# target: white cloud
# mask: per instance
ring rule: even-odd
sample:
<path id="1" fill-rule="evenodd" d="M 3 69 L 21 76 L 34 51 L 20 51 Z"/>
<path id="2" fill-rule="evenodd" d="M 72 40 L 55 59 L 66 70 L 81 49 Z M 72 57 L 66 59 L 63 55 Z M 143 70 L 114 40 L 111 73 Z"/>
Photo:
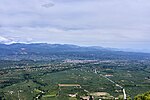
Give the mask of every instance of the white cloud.
<path id="1" fill-rule="evenodd" d="M 8 39 L 4 37 L 0 36 L 0 43 L 7 43 L 5 44 L 9 43 L 11 43 L 14 42 L 10 39 Z"/>
<path id="2" fill-rule="evenodd" d="M 0 34 L 2 37 L 6 37 L 10 38 L 14 41 L 19 42 L 37 42 L 60 43 L 69 43 L 83 45 L 99 45 L 115 47 L 130 47 L 137 48 L 141 47 L 143 48 L 147 48 L 150 42 L 149 35 L 150 29 L 150 0 L 29 0 L 31 1 L 23 0 L 0 0 Z"/>
<path id="3" fill-rule="evenodd" d="M 9 40 L 1 36 L 0 37 L 0 41 L 4 42 L 2 41 L 7 41 Z"/>

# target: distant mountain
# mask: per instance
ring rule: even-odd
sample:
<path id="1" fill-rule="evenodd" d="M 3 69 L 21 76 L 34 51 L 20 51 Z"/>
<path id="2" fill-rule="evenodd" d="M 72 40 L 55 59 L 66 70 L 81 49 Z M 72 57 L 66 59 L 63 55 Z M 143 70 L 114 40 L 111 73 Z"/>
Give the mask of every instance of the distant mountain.
<path id="1" fill-rule="evenodd" d="M 98 47 L 83 47 L 74 45 L 62 44 L 49 44 L 43 43 L 31 44 L 27 44 L 15 43 L 17 44 L 12 44 L 8 45 L 4 44 L 0 44 L 0 59 L 5 60 L 19 60 L 26 59 L 39 60 L 43 60 L 60 59 L 68 59 L 66 58 L 73 59 L 148 59 L 150 58 L 150 54 L 146 53 L 135 53 L 129 52 L 117 51 L 117 49 L 108 48 Z"/>

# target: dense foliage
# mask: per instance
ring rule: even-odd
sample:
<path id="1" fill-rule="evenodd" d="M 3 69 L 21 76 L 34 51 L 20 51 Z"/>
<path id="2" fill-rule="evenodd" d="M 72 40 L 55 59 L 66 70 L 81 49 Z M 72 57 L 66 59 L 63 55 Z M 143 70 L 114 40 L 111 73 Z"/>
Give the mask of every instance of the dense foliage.
<path id="1" fill-rule="evenodd" d="M 80 47 L 72 45 L 61 45 L 57 44 L 53 45 L 47 44 L 17 44 L 7 45 L 1 44 L 0 49 L 0 100 L 19 100 L 17 99 L 26 100 L 31 100 L 35 99 L 44 100 L 80 100 L 80 98 L 93 95 L 96 100 L 100 99 L 105 100 L 112 100 L 116 99 L 123 100 L 123 94 L 121 86 L 126 90 L 127 98 L 129 100 L 133 98 L 136 100 L 150 100 L 149 96 L 150 92 L 143 94 L 142 93 L 150 90 L 150 54 L 124 52 L 114 51 L 102 48 L 88 47 Z M 78 84 L 82 87 L 59 87 L 58 83 L 59 84 Z M 68 96 L 70 95 L 77 95 L 74 97 Z"/>
<path id="2" fill-rule="evenodd" d="M 143 94 L 140 94 L 135 97 L 135 100 L 150 100 L 150 91 Z"/>

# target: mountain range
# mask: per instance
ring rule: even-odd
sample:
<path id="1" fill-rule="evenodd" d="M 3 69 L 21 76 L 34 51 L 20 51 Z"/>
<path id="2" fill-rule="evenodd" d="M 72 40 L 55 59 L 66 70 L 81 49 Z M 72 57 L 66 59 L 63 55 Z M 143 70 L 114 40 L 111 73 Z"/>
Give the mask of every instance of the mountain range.
<path id="1" fill-rule="evenodd" d="M 8 45 L 4 44 L 0 44 L 0 59 L 3 60 L 19 60 L 26 59 L 39 60 L 43 60 L 60 59 L 97 59 L 148 59 L 150 58 L 150 54 L 148 53 L 127 52 L 126 52 L 118 50 L 120 49 L 108 48 L 98 47 L 94 46 L 88 47 L 84 47 L 75 45 L 61 44 L 53 44 L 39 43 L 27 44 L 18 43 L 14 44 L 10 44 Z"/>

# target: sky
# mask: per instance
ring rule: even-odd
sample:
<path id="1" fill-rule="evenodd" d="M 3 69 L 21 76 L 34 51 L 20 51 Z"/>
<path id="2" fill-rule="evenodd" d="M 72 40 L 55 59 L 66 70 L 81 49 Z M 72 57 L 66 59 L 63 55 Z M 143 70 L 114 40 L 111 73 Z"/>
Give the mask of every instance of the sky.
<path id="1" fill-rule="evenodd" d="M 11 43 L 48 43 L 72 44 L 84 46 L 99 46 L 115 48 L 123 48 L 138 49 L 148 51 L 150 51 L 150 0 L 0 0 L 0 43 L 10 44 Z"/>

